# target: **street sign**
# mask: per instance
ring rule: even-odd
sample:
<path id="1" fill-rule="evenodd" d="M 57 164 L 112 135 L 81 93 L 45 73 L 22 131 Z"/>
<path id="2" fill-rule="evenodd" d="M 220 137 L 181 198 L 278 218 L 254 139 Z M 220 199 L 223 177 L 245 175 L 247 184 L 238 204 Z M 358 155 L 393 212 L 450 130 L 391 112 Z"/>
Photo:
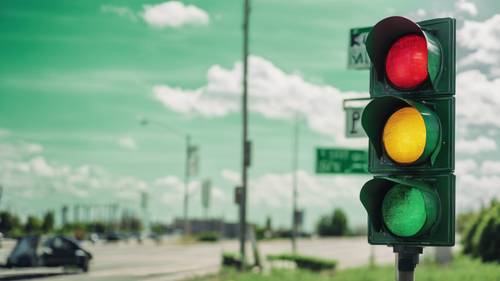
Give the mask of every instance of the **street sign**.
<path id="1" fill-rule="evenodd" d="M 297 226 L 301 227 L 303 223 L 304 219 L 304 210 L 296 210 L 294 213 L 294 222 L 295 222 Z"/>
<path id="2" fill-rule="evenodd" d="M 368 155 L 366 151 L 335 148 L 316 148 L 316 173 L 321 174 L 363 174 L 368 172 Z"/>
<path id="3" fill-rule="evenodd" d="M 372 27 L 365 27 L 363 28 L 355 28 L 350 30 L 350 41 L 348 51 L 348 68 L 353 69 L 370 69 L 370 60 L 365 45 L 366 39 Z"/>
<path id="4" fill-rule="evenodd" d="M 201 195 L 202 202 L 202 206 L 206 209 L 208 209 L 210 205 L 211 185 L 211 181 L 208 179 L 207 179 L 203 181 L 202 188 L 202 197 Z"/>
<path id="5" fill-rule="evenodd" d="M 234 203 L 238 205 L 241 203 L 243 188 L 241 186 L 237 186 L 236 188 L 235 186 L 234 193 Z"/>
<path id="6" fill-rule="evenodd" d="M 357 138 L 366 137 L 366 134 L 361 124 L 361 118 L 363 110 L 363 108 L 361 107 L 353 107 L 349 108 L 345 108 L 346 116 L 346 121 L 345 134 L 347 138 Z"/>

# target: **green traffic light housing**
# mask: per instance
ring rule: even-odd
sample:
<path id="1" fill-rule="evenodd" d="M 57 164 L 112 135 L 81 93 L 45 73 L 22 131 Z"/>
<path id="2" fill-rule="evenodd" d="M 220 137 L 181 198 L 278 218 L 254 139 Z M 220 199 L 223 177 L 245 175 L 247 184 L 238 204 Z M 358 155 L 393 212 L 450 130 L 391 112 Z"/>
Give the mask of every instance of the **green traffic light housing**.
<path id="1" fill-rule="evenodd" d="M 415 23 L 403 17 L 396 16 L 383 19 L 374 26 L 367 37 L 366 48 L 371 61 L 370 76 L 370 95 L 373 100 L 363 109 L 361 124 L 369 139 L 368 155 L 369 159 L 368 170 L 375 176 L 363 186 L 360 195 L 361 201 L 368 214 L 368 240 L 370 244 L 407 247 L 438 246 L 454 246 L 455 226 L 455 178 L 454 174 L 455 150 L 455 20 L 450 18 L 433 19 Z"/>
<path id="2" fill-rule="evenodd" d="M 368 54 L 372 63 L 372 68 L 370 80 L 370 93 L 372 97 L 388 95 L 398 96 L 417 95 L 421 97 L 441 95 L 453 95 L 455 91 L 455 20 L 450 18 L 435 19 L 416 23 L 403 17 L 393 16 L 384 19 L 376 24 L 367 37 L 366 46 Z"/>
<path id="3" fill-rule="evenodd" d="M 455 175 L 439 175 L 424 177 L 376 177 L 365 184 L 361 190 L 360 199 L 368 214 L 369 219 L 368 240 L 370 244 L 397 244 L 427 246 L 448 246 L 454 244 L 454 220 L 449 218 L 454 217 L 454 200 L 450 200 L 455 192 L 454 187 Z"/>

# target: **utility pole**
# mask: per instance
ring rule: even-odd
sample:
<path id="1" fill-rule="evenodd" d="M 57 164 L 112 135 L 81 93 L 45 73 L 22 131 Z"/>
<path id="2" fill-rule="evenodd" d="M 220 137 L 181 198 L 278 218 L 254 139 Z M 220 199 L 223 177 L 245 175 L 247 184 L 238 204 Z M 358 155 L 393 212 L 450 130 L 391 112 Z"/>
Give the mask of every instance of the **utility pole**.
<path id="1" fill-rule="evenodd" d="M 293 148 L 292 155 L 293 153 L 292 168 L 292 189 L 293 187 L 292 196 L 292 233 L 291 237 L 292 243 L 292 253 L 296 255 L 297 249 L 297 242 L 298 226 L 297 222 L 298 218 L 297 201 L 298 194 L 297 187 L 297 179 L 298 159 L 298 155 L 299 121 L 299 117 L 297 113 L 295 116 L 294 135 Z"/>
<path id="2" fill-rule="evenodd" d="M 248 40 L 249 24 L 250 0 L 244 0 L 243 45 L 243 87 L 242 106 L 243 136 L 242 179 L 242 192 L 239 212 L 240 222 L 240 249 L 241 269 L 244 269 L 246 264 L 245 248 L 246 236 L 246 199 L 247 191 L 247 171 L 250 161 L 250 157 L 249 153 L 250 143 L 248 139 L 247 116 L 247 104 L 248 86 L 247 82 L 248 68 Z"/>
<path id="3" fill-rule="evenodd" d="M 199 146 L 191 145 L 191 135 L 183 132 L 167 124 L 161 122 L 155 121 L 151 121 L 143 116 L 138 116 L 138 120 L 140 124 L 145 126 L 151 123 L 162 127 L 173 133 L 177 136 L 185 138 L 186 148 L 186 153 L 184 177 L 184 185 L 183 208 L 183 234 L 186 236 L 190 234 L 191 230 L 188 211 L 189 209 L 189 186 L 190 176 L 197 176 L 197 171 L 191 172 L 191 163 L 197 167 L 198 163 L 193 163 L 191 158 L 194 153 L 198 153 L 199 149 Z M 198 161 L 197 157 L 195 160 Z M 198 168 L 192 170 L 197 170 Z"/>
<path id="4" fill-rule="evenodd" d="M 188 215 L 189 193 L 189 188 L 190 166 L 190 159 L 191 149 L 190 140 L 190 136 L 188 133 L 186 136 L 186 150 L 185 171 L 184 192 L 183 216 L 184 224 L 184 235 L 186 236 L 190 235 L 190 224 Z"/>

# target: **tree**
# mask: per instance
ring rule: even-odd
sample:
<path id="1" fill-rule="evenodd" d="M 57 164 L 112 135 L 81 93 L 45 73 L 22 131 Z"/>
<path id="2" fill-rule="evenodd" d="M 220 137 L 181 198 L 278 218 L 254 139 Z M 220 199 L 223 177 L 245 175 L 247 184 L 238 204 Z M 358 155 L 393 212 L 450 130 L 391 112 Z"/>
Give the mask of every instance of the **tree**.
<path id="1" fill-rule="evenodd" d="M 330 216 L 326 215 L 321 217 L 317 225 L 317 233 L 321 236 L 342 236 L 348 234 L 348 225 L 347 218 L 345 214 L 341 209 L 338 208 L 333 211 L 333 214 Z"/>
<path id="2" fill-rule="evenodd" d="M 4 211 L 0 212 L 0 232 L 7 235 L 11 235 L 17 230 L 19 230 L 21 225 L 20 220 L 16 215 L 12 214 L 8 211 Z"/>
<path id="3" fill-rule="evenodd" d="M 462 241 L 464 253 L 480 258 L 485 262 L 494 261 L 500 262 L 500 242 L 500 204 L 495 201 L 492 201 L 491 206 L 481 210 L 470 224 L 466 231 Z"/>
<path id="4" fill-rule="evenodd" d="M 340 236 L 347 235 L 348 233 L 348 229 L 347 218 L 344 212 L 340 209 L 335 209 L 332 218 L 332 223 L 331 221 L 332 227 L 332 235 L 335 236 Z"/>
<path id="5" fill-rule="evenodd" d="M 45 213 L 43 220 L 42 227 L 43 232 L 46 233 L 52 232 L 54 228 L 54 214 L 52 211 L 48 211 L 50 212 Z"/>
<path id="6" fill-rule="evenodd" d="M 34 216 L 28 216 L 26 223 L 24 226 L 24 231 L 29 234 L 40 232 L 41 228 L 41 220 Z"/>

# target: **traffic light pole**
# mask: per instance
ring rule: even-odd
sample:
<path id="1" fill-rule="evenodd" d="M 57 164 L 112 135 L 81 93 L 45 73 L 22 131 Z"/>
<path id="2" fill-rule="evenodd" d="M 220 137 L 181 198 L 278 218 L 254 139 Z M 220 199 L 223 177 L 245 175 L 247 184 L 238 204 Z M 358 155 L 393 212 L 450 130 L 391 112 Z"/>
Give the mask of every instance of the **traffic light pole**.
<path id="1" fill-rule="evenodd" d="M 396 281 L 414 281 L 414 274 L 415 268 L 419 261 L 419 256 L 423 251 L 423 247 L 418 247 L 398 245 L 393 245 L 393 251 L 396 255 Z"/>
<path id="2" fill-rule="evenodd" d="M 247 169 L 249 165 L 249 145 L 247 123 L 247 104 L 248 86 L 247 82 L 248 68 L 248 36 L 249 24 L 250 0 L 244 0 L 244 12 L 243 35 L 243 87 L 242 106 L 243 136 L 242 179 L 242 187 L 241 200 L 239 205 L 240 235 L 239 239 L 240 241 L 240 253 L 241 269 L 244 269 L 246 264 L 245 246 L 246 238 L 246 217 L 247 173 Z"/>

